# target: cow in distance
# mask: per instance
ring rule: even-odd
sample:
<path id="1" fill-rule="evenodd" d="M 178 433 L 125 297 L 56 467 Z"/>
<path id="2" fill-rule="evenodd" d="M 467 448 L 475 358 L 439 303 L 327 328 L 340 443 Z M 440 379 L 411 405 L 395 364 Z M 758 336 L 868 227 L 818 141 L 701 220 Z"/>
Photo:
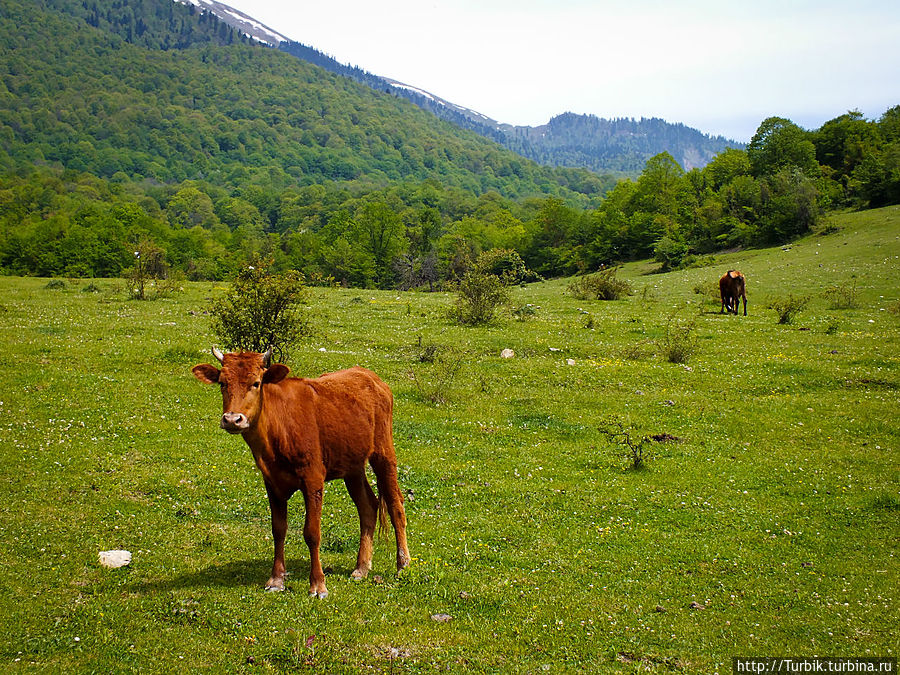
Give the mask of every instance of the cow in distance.
<path id="1" fill-rule="evenodd" d="M 324 482 L 342 478 L 357 508 L 360 521 L 360 544 L 356 566 L 350 577 L 356 580 L 364 579 L 372 568 L 373 542 L 377 520 L 384 528 L 389 514 L 396 538 L 396 564 L 398 571 L 409 564 L 404 497 L 398 485 L 397 467 L 392 430 L 393 398 L 391 390 L 374 372 L 357 366 L 313 379 L 288 377 L 289 367 L 271 361 L 272 349 L 263 354 L 252 352 L 224 353 L 214 347 L 213 354 L 222 367 L 200 363 L 191 370 L 199 381 L 220 385 L 223 402 L 220 427 L 231 434 L 240 434 L 248 445 L 264 481 L 270 507 L 274 549 L 273 568 L 265 589 L 282 592 L 286 573 L 284 557 L 288 499 L 299 490 L 303 495 L 306 511 L 303 535 L 310 552 L 309 595 L 324 598 L 328 593 L 319 553 Z M 374 473 L 378 491 L 377 498 L 366 476 L 367 461 Z"/>
<path id="2" fill-rule="evenodd" d="M 747 316 L 746 278 L 740 271 L 734 270 L 730 270 L 720 278 L 719 283 L 721 302 L 721 308 L 720 313 L 724 313 L 726 310 L 730 313 L 738 314 L 741 297 L 743 300 L 743 315 Z"/>

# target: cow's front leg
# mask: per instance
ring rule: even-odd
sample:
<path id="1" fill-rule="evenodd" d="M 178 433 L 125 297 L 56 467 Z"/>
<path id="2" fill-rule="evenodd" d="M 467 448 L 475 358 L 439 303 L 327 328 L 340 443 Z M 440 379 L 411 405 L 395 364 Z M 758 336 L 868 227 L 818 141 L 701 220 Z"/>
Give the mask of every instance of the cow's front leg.
<path id="1" fill-rule="evenodd" d="M 319 555 L 321 514 L 324 488 L 324 481 L 318 481 L 312 484 L 307 484 L 302 488 L 305 501 L 306 515 L 304 530 L 304 537 L 310 552 L 310 580 L 309 595 L 321 598 L 327 597 L 328 593 Z"/>
<path id="2" fill-rule="evenodd" d="M 271 576 L 265 587 L 267 591 L 284 591 L 284 579 L 286 572 L 284 558 L 284 547 L 287 528 L 287 500 L 281 498 L 274 494 L 273 490 L 267 485 L 267 492 L 270 505 L 272 529 L 274 544 L 274 558 Z"/>

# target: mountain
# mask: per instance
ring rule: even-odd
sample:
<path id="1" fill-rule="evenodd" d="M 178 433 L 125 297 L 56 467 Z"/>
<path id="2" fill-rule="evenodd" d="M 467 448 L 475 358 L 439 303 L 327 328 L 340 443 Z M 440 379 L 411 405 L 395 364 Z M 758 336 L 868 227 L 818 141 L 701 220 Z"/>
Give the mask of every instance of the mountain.
<path id="1" fill-rule="evenodd" d="M 352 66 L 342 64 L 312 47 L 293 41 L 241 12 L 215 0 L 174 0 L 200 7 L 246 35 L 334 73 L 348 77 L 374 89 L 404 98 L 442 119 L 486 137 L 523 156 L 547 166 L 588 168 L 593 171 L 638 175 L 648 159 L 664 151 L 669 152 L 685 170 L 704 167 L 717 154 L 729 147 L 743 149 L 746 145 L 718 136 L 713 137 L 679 123 L 671 123 L 658 118 L 626 119 L 604 119 L 592 115 L 562 114 L 537 127 L 503 124 L 471 109 L 455 104 L 428 91 Z"/>
<path id="2" fill-rule="evenodd" d="M 281 176 L 280 181 L 308 184 L 347 180 L 373 187 L 395 182 L 432 180 L 476 194 L 493 190 L 507 197 L 554 196 L 584 206 L 614 183 L 583 170 L 554 169 L 538 165 L 482 137 L 439 120 L 402 99 L 379 92 L 252 41 L 205 10 L 164 0 L 118 0 L 114 4 L 92 0 L 0 0 L 0 59 L 8 71 L 0 80 L 0 168 L 37 162 L 55 164 L 105 178 L 121 177 L 169 184 L 193 178 L 232 188 L 256 174 Z"/>
<path id="3" fill-rule="evenodd" d="M 685 170 L 704 167 L 718 154 L 728 147 L 744 149 L 743 145 L 718 136 L 713 138 L 683 124 L 673 124 L 657 118 L 641 119 L 605 119 L 594 116 L 566 113 L 551 119 L 548 124 L 536 127 L 520 126 L 502 126 L 506 139 L 503 145 L 526 157 L 550 166 L 579 166 L 598 171 L 614 171 L 628 173 L 639 173 L 649 158 L 663 151 L 669 152 Z"/>

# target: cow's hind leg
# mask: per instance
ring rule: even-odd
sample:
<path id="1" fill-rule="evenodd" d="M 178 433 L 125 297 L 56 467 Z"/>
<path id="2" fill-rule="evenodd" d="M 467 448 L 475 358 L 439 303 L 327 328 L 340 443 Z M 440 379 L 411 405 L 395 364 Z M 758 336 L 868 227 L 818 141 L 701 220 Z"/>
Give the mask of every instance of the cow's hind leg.
<path id="1" fill-rule="evenodd" d="M 377 517 L 378 501 L 366 477 L 364 468 L 359 473 L 349 476 L 344 479 L 347 489 L 357 508 L 360 520 L 360 543 L 356 569 L 351 573 L 351 579 L 360 580 L 365 578 L 372 567 L 373 541 Z"/>
<path id="2" fill-rule="evenodd" d="M 370 459 L 370 463 L 375 473 L 379 496 L 386 503 L 389 516 L 395 532 L 397 551 L 397 569 L 400 570 L 408 566 L 410 559 L 406 534 L 407 523 L 404 505 L 404 497 L 399 486 L 397 476 L 397 464 L 394 458 L 391 444 L 390 456 L 376 453 Z"/>

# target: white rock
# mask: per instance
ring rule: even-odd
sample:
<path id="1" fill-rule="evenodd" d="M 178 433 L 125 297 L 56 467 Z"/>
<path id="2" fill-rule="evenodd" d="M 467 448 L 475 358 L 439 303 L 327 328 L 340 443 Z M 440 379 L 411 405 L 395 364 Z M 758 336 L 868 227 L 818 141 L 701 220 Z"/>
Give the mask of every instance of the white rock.
<path id="1" fill-rule="evenodd" d="M 130 551 L 124 550 L 111 550 L 109 551 L 100 551 L 99 556 L 100 564 L 107 568 L 114 569 L 129 565 L 132 559 L 132 555 Z"/>
<path id="2" fill-rule="evenodd" d="M 500 354 L 501 358 L 512 358 L 515 356 L 515 352 L 511 349 L 507 348 L 502 350 Z"/>
<path id="3" fill-rule="evenodd" d="M 568 366 L 572 366 L 576 365 L 576 361 L 574 359 L 568 358 L 567 360 L 566 358 L 566 363 Z"/>

